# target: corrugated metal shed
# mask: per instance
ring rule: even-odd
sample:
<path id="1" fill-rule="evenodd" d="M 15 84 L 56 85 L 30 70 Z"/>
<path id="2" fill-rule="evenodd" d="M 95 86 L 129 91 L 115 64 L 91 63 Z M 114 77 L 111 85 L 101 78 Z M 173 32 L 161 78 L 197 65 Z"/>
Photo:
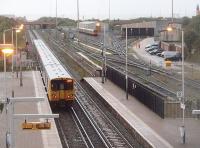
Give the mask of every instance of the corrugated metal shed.
<path id="1" fill-rule="evenodd" d="M 46 72 L 47 72 L 49 79 L 62 78 L 73 78 L 70 75 L 64 68 L 56 58 L 51 51 L 44 43 L 42 40 L 38 39 L 39 40 L 34 40 L 34 43 L 38 53 L 42 62 Z"/>

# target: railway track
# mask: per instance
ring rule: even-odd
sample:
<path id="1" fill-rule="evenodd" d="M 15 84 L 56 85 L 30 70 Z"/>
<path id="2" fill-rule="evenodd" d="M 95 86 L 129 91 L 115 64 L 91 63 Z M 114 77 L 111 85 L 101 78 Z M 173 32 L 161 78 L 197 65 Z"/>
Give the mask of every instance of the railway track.
<path id="1" fill-rule="evenodd" d="M 103 147 L 101 148 L 106 147 L 104 143 L 102 141 L 101 143 L 101 138 L 97 135 L 95 130 L 93 128 L 89 123 L 90 123 L 84 115 L 80 116 L 77 116 L 77 111 L 72 108 L 74 107 L 68 108 L 61 107 L 57 108 L 53 108 L 52 110 L 54 113 L 58 113 L 60 115 L 59 119 L 56 119 L 55 121 L 57 125 L 59 133 L 61 138 L 62 144 L 64 148 L 76 147 L 86 148 Z M 31 33 L 33 38 L 38 38 L 38 33 L 37 35 L 35 31 L 34 33 Z M 80 113 L 83 110 L 79 110 Z"/>
<path id="2" fill-rule="evenodd" d="M 136 60 L 130 60 L 133 58 L 129 58 L 129 60 L 128 64 L 130 68 L 129 69 L 130 76 L 136 77 L 136 76 L 140 78 L 140 77 L 146 82 L 149 84 L 149 87 L 152 87 L 164 94 L 172 97 L 172 95 L 175 100 L 176 98 L 176 92 L 180 90 L 179 83 L 181 83 L 180 77 L 170 72 L 165 71 L 167 70 L 160 69 L 156 67 L 150 66 L 143 62 L 141 63 L 136 62 Z M 96 53 L 91 54 L 90 51 L 84 49 L 84 47 L 79 47 L 79 45 L 75 44 L 70 44 L 70 47 L 64 43 L 61 44 L 64 45 L 60 47 L 61 43 L 60 41 L 52 39 L 52 42 L 56 43 L 60 48 L 72 48 L 77 51 L 82 52 L 90 58 L 100 62 L 102 57 L 99 53 L 95 54 Z M 200 89 L 198 84 L 196 84 L 190 81 L 185 81 L 185 86 L 189 86 L 189 89 L 186 89 L 186 96 L 187 96 L 191 98 L 196 98 L 197 94 L 196 92 Z M 120 57 L 112 56 L 107 56 L 107 63 L 111 65 L 117 65 L 114 63 L 118 63 L 117 67 L 123 66 L 124 62 L 124 57 L 118 58 Z M 151 77 L 147 76 L 146 74 L 149 70 L 150 68 L 151 73 Z M 67 50 L 68 53 L 71 50 Z M 176 85 L 174 85 L 174 82 L 176 82 Z"/>
<path id="3" fill-rule="evenodd" d="M 98 131 L 98 134 L 104 139 L 104 143 L 106 143 L 107 147 L 111 148 L 112 147 L 116 147 L 130 148 L 134 147 L 134 145 L 132 146 L 126 139 L 123 135 L 114 124 L 104 113 L 100 107 L 94 102 L 91 96 L 87 94 L 81 86 L 79 83 L 77 86 L 77 94 L 78 98 L 82 98 L 77 100 L 79 102 L 81 107 L 85 109 L 85 112 L 87 112 L 88 116 L 91 120 L 95 126 Z"/>
<path id="4" fill-rule="evenodd" d="M 85 92 L 83 88 L 81 86 L 77 80 L 76 85 L 76 95 L 77 101 L 73 107 L 70 112 L 74 111 L 73 112 L 73 119 L 67 119 L 71 121 L 75 119 L 77 120 L 75 125 L 82 127 L 77 129 L 79 130 L 77 131 L 85 131 L 81 134 L 82 139 L 79 145 L 83 145 L 84 142 L 86 146 L 87 147 L 128 147 L 126 148 L 131 147 L 129 148 L 136 147 L 142 147 L 142 145 L 138 144 L 134 139 L 133 141 L 135 142 L 130 142 L 124 137 L 124 133 L 121 133 L 111 120 L 103 113 L 105 112 L 101 110 L 101 108 L 91 99 L 96 96 L 91 96 Z M 60 121 L 58 123 L 62 128 L 59 130 L 64 131 L 60 134 L 64 133 L 64 139 L 61 141 L 64 141 L 65 145 L 70 147 L 70 143 L 66 141 L 70 141 L 66 133 L 70 133 L 69 129 L 75 129 L 75 127 L 70 127 L 70 125 L 66 124 L 70 122 L 66 119 L 66 112 L 57 112 L 62 115 L 60 115 Z M 55 55 L 57 55 L 62 62 L 66 65 L 66 59 L 62 58 L 61 58 L 60 54 L 63 54 L 63 51 L 59 50 L 58 48 L 54 48 Z M 81 110 L 83 110 L 84 113 L 88 120 L 89 121 L 83 121 L 86 120 Z M 88 124 L 92 125 L 93 128 L 89 127 L 88 128 Z M 95 135 L 99 136 L 94 139 Z M 76 136 L 80 139 L 80 135 Z M 91 129 L 92 129 L 96 130 L 92 132 Z M 68 65 L 66 69 L 69 69 Z M 93 137 L 93 139 L 91 138 L 87 138 L 89 137 Z M 101 143 L 97 142 L 101 140 Z M 88 129 L 84 128 L 83 127 L 87 127 Z M 77 112 L 79 113 L 74 113 Z M 81 117 L 82 119 L 79 118 Z M 71 128 L 66 128 L 69 127 Z"/>
<path id="5" fill-rule="evenodd" d="M 77 105 L 73 105 L 73 107 L 67 108 L 63 108 L 60 110 L 54 110 L 54 112 L 59 114 L 59 119 L 56 119 L 56 121 L 58 129 L 63 146 L 64 147 L 68 148 L 75 147 L 80 148 L 78 147 L 85 148 L 92 148 L 99 147 L 106 148 L 106 145 L 102 142 L 101 138 L 96 132 L 96 131 L 90 123 L 90 122 L 87 117 L 84 113 L 81 107 L 77 109 Z"/>

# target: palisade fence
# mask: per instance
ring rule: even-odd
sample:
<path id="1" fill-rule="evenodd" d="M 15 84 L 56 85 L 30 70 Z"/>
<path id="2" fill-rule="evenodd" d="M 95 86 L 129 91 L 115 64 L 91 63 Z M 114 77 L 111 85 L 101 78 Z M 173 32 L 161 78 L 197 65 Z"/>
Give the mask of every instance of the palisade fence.
<path id="1" fill-rule="evenodd" d="M 168 117 L 173 118 L 181 118 L 182 116 L 182 110 L 180 107 L 180 102 L 175 98 L 168 97 L 168 96 L 163 94 L 156 90 L 152 89 L 145 84 L 143 84 L 140 82 L 129 76 L 128 81 L 128 93 L 133 96 L 139 101 L 145 105 L 159 116 L 162 118 Z M 125 80 L 125 74 L 119 71 L 114 68 L 107 66 L 107 70 L 106 74 L 107 78 L 117 85 L 121 88 L 125 90 L 125 85 L 126 87 Z M 195 109 L 200 109 L 200 100 L 187 100 L 185 103 L 186 107 L 185 112 L 185 117 L 194 117 L 196 116 L 192 115 L 192 110 Z"/>
<path id="2" fill-rule="evenodd" d="M 178 101 L 167 101 L 165 104 L 165 117 L 180 118 L 182 117 L 182 109 L 180 107 L 180 102 Z M 188 118 L 196 118 L 200 119 L 200 115 L 192 115 L 192 110 L 200 110 L 200 100 L 186 100 L 185 105 L 186 106 L 185 109 L 185 117 Z"/>

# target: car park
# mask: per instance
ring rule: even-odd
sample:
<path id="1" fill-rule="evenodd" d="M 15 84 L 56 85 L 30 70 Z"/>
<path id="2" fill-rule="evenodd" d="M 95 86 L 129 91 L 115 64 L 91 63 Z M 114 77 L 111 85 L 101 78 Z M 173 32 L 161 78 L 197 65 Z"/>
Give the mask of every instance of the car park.
<path id="1" fill-rule="evenodd" d="M 147 44 L 149 45 L 145 46 L 145 50 L 146 49 L 151 47 L 151 44 Z"/>

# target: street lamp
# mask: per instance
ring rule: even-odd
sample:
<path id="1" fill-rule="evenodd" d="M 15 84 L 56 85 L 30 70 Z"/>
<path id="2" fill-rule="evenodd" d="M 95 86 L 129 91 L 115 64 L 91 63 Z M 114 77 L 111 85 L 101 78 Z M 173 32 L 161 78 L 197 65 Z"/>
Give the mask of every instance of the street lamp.
<path id="1" fill-rule="evenodd" d="M 110 24 L 110 0 L 109 1 L 109 26 Z"/>
<path id="2" fill-rule="evenodd" d="M 174 17 L 173 10 L 174 4 L 173 0 L 172 1 L 172 24 L 174 21 Z"/>
<path id="3" fill-rule="evenodd" d="M 23 29 L 24 25 L 22 23 L 18 28 L 14 28 L 8 29 L 3 31 L 3 44 L 5 44 L 5 33 L 8 31 L 12 30 L 12 45 L 13 43 L 13 30 L 15 30 L 16 34 L 16 55 L 18 55 L 17 42 L 17 33 L 18 33 Z M 13 63 L 12 65 L 12 74 L 13 72 Z M 12 57 L 12 64 L 13 62 L 13 55 Z M 18 77 L 18 70 L 17 72 L 17 79 Z M 17 71 L 17 66 L 16 69 Z M 12 93 L 13 93 L 13 92 L 12 91 Z M 14 97 L 14 96 L 13 95 L 13 97 Z"/>
<path id="4" fill-rule="evenodd" d="M 77 0 L 77 40 L 79 44 L 79 0 Z"/>
<path id="5" fill-rule="evenodd" d="M 8 55 L 12 54 L 14 50 L 12 49 L 14 49 L 12 44 L 0 44 L 0 48 L 3 53 L 4 57 L 4 83 L 5 87 L 3 88 L 5 88 L 4 93 L 5 93 L 4 96 L 6 99 L 7 95 L 7 90 L 6 86 L 7 88 L 6 81 L 6 55 Z"/>
<path id="6" fill-rule="evenodd" d="M 6 44 L 5 39 L 5 33 L 8 31 L 12 30 L 12 41 L 11 41 L 13 45 L 13 28 L 5 30 L 3 32 L 3 44 Z"/>
<path id="7" fill-rule="evenodd" d="M 57 38 L 57 0 L 56 1 L 56 40 Z"/>
<path id="8" fill-rule="evenodd" d="M 185 144 L 186 137 L 185 128 L 185 96 L 184 91 L 185 93 L 184 80 L 185 82 L 184 75 L 184 31 L 185 30 L 181 29 L 181 39 L 182 37 L 181 41 L 182 39 L 181 45 L 182 49 L 181 53 L 182 51 L 182 90 L 181 97 L 182 97 L 180 105 L 182 110 L 182 126 L 180 128 L 181 135 L 182 139 L 182 143 Z M 167 31 L 172 31 L 175 29 L 171 27 L 169 27 L 168 26 Z"/>
<path id="9" fill-rule="evenodd" d="M 23 86 L 22 79 L 22 66 L 21 53 L 21 49 L 20 51 L 20 62 L 19 60 L 20 64 L 19 62 L 20 66 L 20 86 Z M 21 32 L 20 28 L 19 30 L 18 28 L 16 31 L 16 55 L 18 50 L 17 47 L 18 49 L 17 38 L 17 33 Z M 16 67 L 17 75 L 17 79 L 18 77 L 18 55 L 17 58 L 17 69 Z"/>
<path id="10" fill-rule="evenodd" d="M 15 44 L 16 48 L 16 73 L 18 79 L 18 46 L 17 42 L 18 44 L 17 39 L 17 33 L 21 32 L 20 31 L 18 28 L 16 31 L 15 29 L 16 35 L 16 46 Z"/>

